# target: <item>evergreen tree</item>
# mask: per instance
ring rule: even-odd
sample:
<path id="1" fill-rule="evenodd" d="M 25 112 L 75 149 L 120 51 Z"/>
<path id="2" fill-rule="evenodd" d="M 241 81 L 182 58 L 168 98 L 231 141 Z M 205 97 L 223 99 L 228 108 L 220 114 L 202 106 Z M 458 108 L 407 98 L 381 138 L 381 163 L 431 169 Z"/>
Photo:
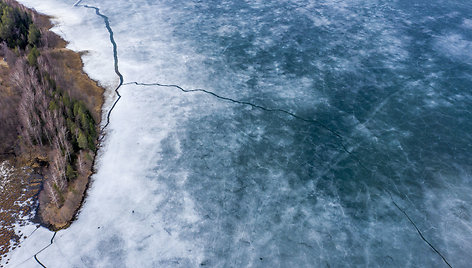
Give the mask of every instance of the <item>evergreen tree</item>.
<path id="1" fill-rule="evenodd" d="M 72 180 L 76 178 L 77 174 L 77 173 L 70 164 L 67 164 L 66 172 L 66 176 L 68 180 Z"/>
<path id="2" fill-rule="evenodd" d="M 39 45 L 40 37 L 41 35 L 39 30 L 34 23 L 32 23 L 29 25 L 28 36 L 28 43 L 32 46 L 37 46 Z"/>
<path id="3" fill-rule="evenodd" d="M 32 66 L 36 66 L 37 62 L 37 58 L 39 57 L 40 53 L 38 49 L 37 49 L 35 45 L 30 51 L 27 57 L 28 61 L 28 63 Z"/>
<path id="4" fill-rule="evenodd" d="M 80 148 L 83 149 L 87 149 L 89 144 L 88 145 L 88 140 L 86 135 L 81 131 L 80 131 L 78 135 L 77 142 Z"/>

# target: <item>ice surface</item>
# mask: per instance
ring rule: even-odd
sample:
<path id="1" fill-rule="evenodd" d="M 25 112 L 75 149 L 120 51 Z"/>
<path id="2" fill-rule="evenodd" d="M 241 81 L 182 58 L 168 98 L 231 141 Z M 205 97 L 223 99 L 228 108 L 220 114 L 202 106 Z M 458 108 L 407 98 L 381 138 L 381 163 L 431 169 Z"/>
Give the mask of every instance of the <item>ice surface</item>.
<path id="1" fill-rule="evenodd" d="M 118 48 L 119 66 L 126 82 L 173 84 L 180 87 L 124 85 L 119 89 L 122 96 L 111 116 L 107 137 L 99 152 L 97 167 L 88 196 L 77 221 L 68 229 L 57 233 L 53 244 L 36 256 L 48 267 L 343 267 L 350 266 L 395 267 L 448 267 L 438 252 L 454 267 L 467 267 L 470 263 L 472 216 L 471 137 L 472 77 L 469 51 L 472 38 L 467 28 L 471 6 L 457 1 L 448 2 L 362 1 L 203 1 L 87 1 L 81 3 L 99 8 L 109 19 Z M 71 41 L 71 49 L 91 51 L 84 59 L 86 71 L 111 89 L 116 85 L 109 37 L 102 20 L 93 10 L 56 0 L 20 1 L 57 18 L 56 31 Z M 50 237 L 34 236 L 26 241 L 32 250 L 19 249 L 10 254 L 17 264 L 31 257 L 36 245 L 48 244 Z M 427 241 L 423 240 L 406 216 L 407 214 Z M 35 263 L 30 261 L 22 265 L 34 267 Z"/>

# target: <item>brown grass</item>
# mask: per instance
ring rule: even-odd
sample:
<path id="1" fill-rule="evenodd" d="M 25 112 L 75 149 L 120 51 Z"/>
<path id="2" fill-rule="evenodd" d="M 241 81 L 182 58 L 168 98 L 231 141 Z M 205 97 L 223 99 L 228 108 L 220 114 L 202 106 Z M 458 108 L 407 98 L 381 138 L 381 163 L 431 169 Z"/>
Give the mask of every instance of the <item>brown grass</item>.
<path id="1" fill-rule="evenodd" d="M 62 69 L 62 74 L 67 81 L 72 81 L 74 87 L 78 88 L 81 95 L 79 97 L 86 105 L 91 112 L 96 122 L 100 122 L 101 116 L 101 108 L 104 102 L 103 95 L 104 91 L 103 88 L 99 87 L 97 83 L 89 78 L 83 71 L 83 63 L 79 54 L 65 48 L 57 48 L 44 52 L 51 55 L 54 60 L 54 65 Z"/>

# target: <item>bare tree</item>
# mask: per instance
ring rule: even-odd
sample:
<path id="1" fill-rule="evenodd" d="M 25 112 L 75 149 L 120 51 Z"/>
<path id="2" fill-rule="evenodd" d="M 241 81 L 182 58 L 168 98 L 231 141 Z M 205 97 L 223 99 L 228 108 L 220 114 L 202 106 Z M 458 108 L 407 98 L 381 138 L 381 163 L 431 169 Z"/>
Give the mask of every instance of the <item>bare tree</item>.
<path id="1" fill-rule="evenodd" d="M 57 192 L 55 188 L 54 190 L 53 184 L 52 186 L 53 182 L 49 181 L 45 183 L 45 188 L 47 195 L 50 199 L 53 204 L 57 207 L 59 207 L 60 206 L 59 201 L 58 193 Z"/>

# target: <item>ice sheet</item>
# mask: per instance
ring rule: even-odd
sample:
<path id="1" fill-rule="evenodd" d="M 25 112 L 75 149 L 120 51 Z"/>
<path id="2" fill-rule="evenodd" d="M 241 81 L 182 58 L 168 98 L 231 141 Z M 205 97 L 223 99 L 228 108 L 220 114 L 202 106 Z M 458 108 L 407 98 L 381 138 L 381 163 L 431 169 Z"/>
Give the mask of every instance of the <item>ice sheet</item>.
<path id="1" fill-rule="evenodd" d="M 89 194 L 77 221 L 68 229 L 57 233 L 54 244 L 37 256 L 48 267 L 324 267 L 366 266 L 381 267 L 447 267 L 446 260 L 454 267 L 466 267 L 470 262 L 471 199 L 471 133 L 470 108 L 472 104 L 469 56 L 465 55 L 472 38 L 465 30 L 470 5 L 437 1 L 413 5 L 399 1 L 250 1 L 246 2 L 152 1 L 83 1 L 79 4 L 97 7 L 108 18 L 118 47 L 119 67 L 126 83 L 119 89 L 122 96 L 112 114 L 105 142 L 101 148 Z M 91 51 L 84 59 L 85 71 L 111 89 L 116 85 L 109 36 L 103 21 L 93 10 L 56 0 L 22 2 L 57 18 L 56 31 L 69 40 L 71 49 Z M 22 248 L 11 253 L 12 259 L 20 261 L 31 257 L 31 252 Z M 36 237 L 25 242 L 41 245 L 43 237 Z M 176 86 L 151 86 L 152 82 Z M 127 83 L 134 81 L 149 84 L 145 86 Z M 110 89 L 108 104 L 113 100 Z"/>

